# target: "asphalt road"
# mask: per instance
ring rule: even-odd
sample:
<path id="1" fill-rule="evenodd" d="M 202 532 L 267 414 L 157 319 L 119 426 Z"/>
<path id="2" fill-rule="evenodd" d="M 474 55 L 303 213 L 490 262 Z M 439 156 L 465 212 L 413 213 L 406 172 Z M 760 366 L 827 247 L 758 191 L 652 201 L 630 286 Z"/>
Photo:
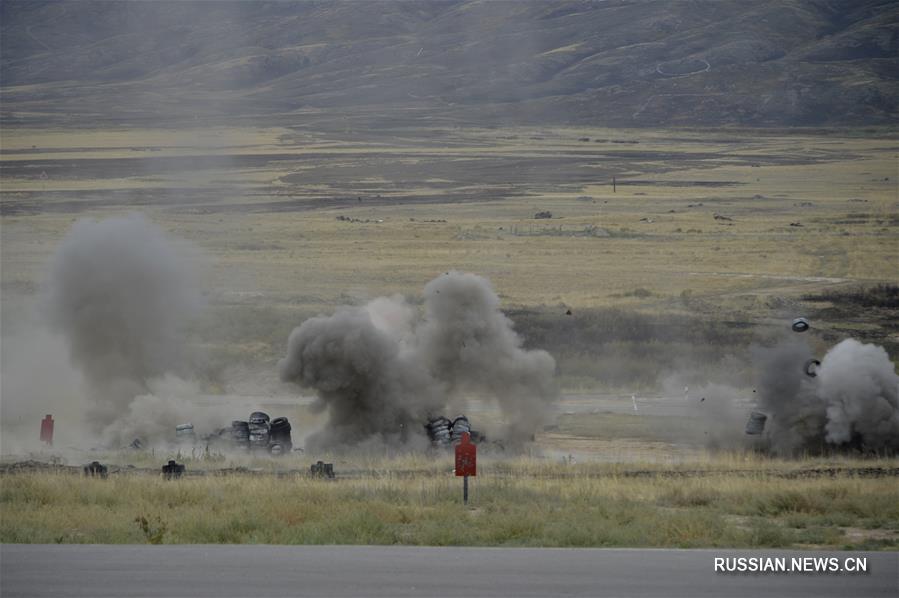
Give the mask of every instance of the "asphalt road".
<path id="1" fill-rule="evenodd" d="M 88 596 L 92 597 L 179 596 L 256 598 L 298 596 L 492 596 L 515 597 L 543 596 L 724 597 L 798 596 L 862 598 L 899 595 L 899 553 L 693 550 L 442 548 L 371 546 L 129 545 L 3 545 L 0 549 L 0 594 L 5 598 L 25 596 Z M 841 567 L 847 557 L 866 557 L 868 573 L 715 573 L 715 557 L 770 557 L 785 556 L 788 565 L 793 557 L 836 557 Z"/>

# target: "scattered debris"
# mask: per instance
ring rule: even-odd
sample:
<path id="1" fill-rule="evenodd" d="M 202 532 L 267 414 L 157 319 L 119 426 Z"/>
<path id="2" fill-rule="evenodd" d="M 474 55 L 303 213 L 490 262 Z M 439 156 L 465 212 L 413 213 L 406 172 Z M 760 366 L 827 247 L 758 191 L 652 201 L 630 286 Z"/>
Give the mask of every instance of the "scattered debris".
<path id="1" fill-rule="evenodd" d="M 169 460 L 167 464 L 162 466 L 162 474 L 165 480 L 179 479 L 185 472 L 186 468 L 184 464 L 179 464 L 174 460 Z"/>
<path id="2" fill-rule="evenodd" d="M 640 222 L 653 223 L 654 221 L 652 218 L 644 217 L 640 219 Z"/>
<path id="3" fill-rule="evenodd" d="M 803 332 L 807 331 L 810 327 L 808 320 L 804 317 L 799 317 L 794 319 L 792 323 L 792 330 L 795 332 Z"/>
<path id="4" fill-rule="evenodd" d="M 98 477 L 104 479 L 108 478 L 108 468 L 97 461 L 94 461 L 83 467 L 83 472 L 86 477 Z"/>
<path id="5" fill-rule="evenodd" d="M 312 477 L 334 479 L 335 475 L 332 463 L 325 463 L 321 461 L 317 461 L 315 464 L 311 465 L 311 473 Z"/>
<path id="6" fill-rule="evenodd" d="M 819 360 L 813 358 L 806 361 L 804 367 L 804 371 L 808 377 L 817 377 L 817 370 L 821 363 Z"/>
<path id="7" fill-rule="evenodd" d="M 383 223 L 383 219 L 378 219 L 374 220 L 368 219 L 362 219 L 354 218 L 341 215 L 336 216 L 336 220 L 345 222 L 358 223 Z"/>
<path id="8" fill-rule="evenodd" d="M 714 213 L 712 217 L 716 220 L 723 221 L 733 221 L 733 219 L 729 217 L 722 215 L 718 213 Z"/>
<path id="9" fill-rule="evenodd" d="M 749 419 L 746 425 L 745 433 L 749 435 L 759 435 L 763 433 L 767 419 L 767 415 L 757 411 L 752 411 L 750 415 Z"/>
<path id="10" fill-rule="evenodd" d="M 579 228 L 565 228 L 561 225 L 558 226 L 534 228 L 533 226 L 526 228 L 513 225 L 510 230 L 510 234 L 523 237 L 534 236 L 554 236 L 577 237 L 592 237 L 603 238 L 610 237 L 611 233 L 605 229 L 592 224 Z M 455 236 L 458 239 L 482 239 L 486 237 L 466 233 Z"/>
<path id="11" fill-rule="evenodd" d="M 551 219 L 553 214 L 549 211 L 539 211 L 541 212 L 537 212 L 534 216 L 534 219 Z"/>

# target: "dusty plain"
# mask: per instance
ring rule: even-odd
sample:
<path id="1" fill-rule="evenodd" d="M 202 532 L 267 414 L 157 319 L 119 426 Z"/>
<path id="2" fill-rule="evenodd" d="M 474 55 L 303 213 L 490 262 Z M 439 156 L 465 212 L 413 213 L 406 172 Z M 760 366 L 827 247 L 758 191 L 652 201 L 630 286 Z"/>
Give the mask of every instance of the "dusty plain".
<path id="1" fill-rule="evenodd" d="M 814 318 L 811 340 L 819 351 L 850 335 L 885 346 L 894 362 L 899 354 L 897 308 L 866 299 L 865 290 L 899 281 L 899 136 L 888 130 L 645 130 L 569 128 L 464 129 L 435 127 L 367 132 L 282 122 L 264 128 L 207 126 L 174 130 L 108 129 L 5 129 L 0 144 L 0 235 L 3 353 L 40 318 L 36 306 L 48 258 L 74 220 L 138 211 L 193 246 L 208 306 L 190 330 L 190 345 L 207 360 L 202 381 L 208 400 L 287 394 L 274 372 L 291 327 L 314 315 L 383 295 L 417 296 L 428 279 L 453 268 L 489 277 L 528 347 L 545 347 L 557 358 L 564 401 L 524 458 L 486 451 L 471 510 L 463 510 L 447 456 L 377 456 L 377 460 L 297 454 L 276 463 L 205 454 L 180 455 L 196 475 L 168 484 L 154 474 L 162 455 L 96 454 L 116 466 L 108 481 L 83 479 L 78 468 L 89 453 L 5 455 L 0 487 L 0 540 L 7 542 L 189 542 L 380 543 L 579 546 L 777 546 L 894 549 L 899 545 L 897 459 L 828 457 L 787 460 L 715 451 L 700 443 L 674 442 L 660 430 L 701 425 L 687 416 L 654 413 L 639 400 L 665 401 L 667 377 L 696 385 L 727 379 L 751 393 L 751 366 L 744 359 L 748 346 L 775 338 L 796 314 Z M 335 482 L 309 480 L 305 473 L 313 458 L 333 459 L 340 474 Z M 284 413 L 306 430 L 321 421 L 299 401 Z M 13 466 L 26 457 L 57 465 Z"/>

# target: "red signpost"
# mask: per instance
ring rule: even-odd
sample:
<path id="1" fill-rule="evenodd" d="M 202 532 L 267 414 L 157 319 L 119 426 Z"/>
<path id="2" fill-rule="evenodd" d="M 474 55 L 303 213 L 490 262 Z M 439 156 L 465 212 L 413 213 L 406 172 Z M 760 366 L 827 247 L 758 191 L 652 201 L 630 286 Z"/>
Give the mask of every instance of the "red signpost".
<path id="1" fill-rule="evenodd" d="M 48 414 L 41 422 L 40 436 L 40 440 L 51 446 L 53 445 L 54 422 L 52 415 Z"/>
<path id="2" fill-rule="evenodd" d="M 476 476 L 476 459 L 477 453 L 476 446 L 470 440 L 470 433 L 463 432 L 460 444 L 456 445 L 455 450 L 455 475 L 458 477 L 463 477 L 463 504 L 467 505 L 468 501 L 468 480 L 469 476 Z"/>

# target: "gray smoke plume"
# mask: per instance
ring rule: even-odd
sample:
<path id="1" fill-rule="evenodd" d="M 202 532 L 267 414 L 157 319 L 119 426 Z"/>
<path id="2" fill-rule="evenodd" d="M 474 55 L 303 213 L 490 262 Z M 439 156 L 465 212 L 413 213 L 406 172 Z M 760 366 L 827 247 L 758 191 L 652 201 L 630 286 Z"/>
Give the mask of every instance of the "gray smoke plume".
<path id="1" fill-rule="evenodd" d="M 547 404 L 558 395 L 554 380 L 555 360 L 543 350 L 528 351 L 522 349 L 522 340 L 513 328 L 513 322 L 499 310 L 499 299 L 486 279 L 470 274 L 450 273 L 432 280 L 424 287 L 425 309 L 424 321 L 416 329 L 416 345 L 431 375 L 442 382 L 450 396 L 464 391 L 485 392 L 495 398 L 508 421 L 510 438 L 520 440 L 532 435 L 544 418 Z"/>
<path id="2" fill-rule="evenodd" d="M 398 297 L 377 299 L 362 308 L 343 308 L 332 316 L 309 319 L 289 335 L 287 356 L 278 364 L 281 379 L 317 390 L 321 407 L 328 409 L 329 421 L 325 430 L 308 440 L 312 447 L 357 444 L 374 438 L 405 443 L 421 439 L 426 418 L 444 411 L 449 401 L 471 393 L 485 393 L 497 401 L 508 422 L 508 440 L 515 442 L 529 437 L 543 420 L 549 405 L 558 395 L 553 378 L 556 363 L 546 351 L 526 351 L 510 320 L 499 310 L 499 300 L 486 278 L 451 271 L 425 285 L 423 314 Z"/>
<path id="3" fill-rule="evenodd" d="M 281 378 L 318 391 L 320 406 L 329 410 L 329 426 L 326 436 L 309 438 L 309 446 L 353 444 L 370 437 L 382 436 L 386 440 L 401 441 L 403 435 L 425 420 L 428 412 L 440 405 L 433 395 L 436 388 L 410 352 L 401 350 L 400 343 L 390 331 L 377 328 L 367 310 L 346 308 L 329 317 L 310 318 L 291 333 L 288 343 L 288 355 L 278 364 Z"/>
<path id="4" fill-rule="evenodd" d="M 67 341 L 71 361 L 83 374 L 90 388 L 94 406 L 91 418 L 99 430 L 126 413 L 134 397 L 147 393 L 150 379 L 183 370 L 181 328 L 200 305 L 200 295 L 187 261 L 163 231 L 138 214 L 98 221 L 78 220 L 60 244 L 52 260 L 43 310 L 50 329 L 63 335 Z"/>
<path id="5" fill-rule="evenodd" d="M 820 453 L 836 449 L 856 449 L 866 452 L 899 452 L 899 377 L 885 350 L 878 346 L 848 338 L 830 349 L 817 369 L 817 376 L 811 377 L 805 373 L 805 363 L 813 357 L 807 345 L 800 341 L 787 342 L 760 354 L 760 379 L 757 387 L 760 408 L 769 415 L 766 432 L 773 451 L 780 454 L 790 454 L 798 452 Z"/>
<path id="6" fill-rule="evenodd" d="M 225 426 L 230 420 L 221 408 L 212 408 L 196 403 L 193 399 L 200 394 L 197 384 L 171 375 L 167 375 L 147 381 L 148 392 L 134 397 L 123 403 L 115 420 L 104 428 L 100 435 L 109 447 L 125 447 L 136 438 L 140 438 L 147 446 L 167 446 L 173 440 L 172 436 L 177 425 L 190 422 L 194 424 L 201 435 Z"/>

